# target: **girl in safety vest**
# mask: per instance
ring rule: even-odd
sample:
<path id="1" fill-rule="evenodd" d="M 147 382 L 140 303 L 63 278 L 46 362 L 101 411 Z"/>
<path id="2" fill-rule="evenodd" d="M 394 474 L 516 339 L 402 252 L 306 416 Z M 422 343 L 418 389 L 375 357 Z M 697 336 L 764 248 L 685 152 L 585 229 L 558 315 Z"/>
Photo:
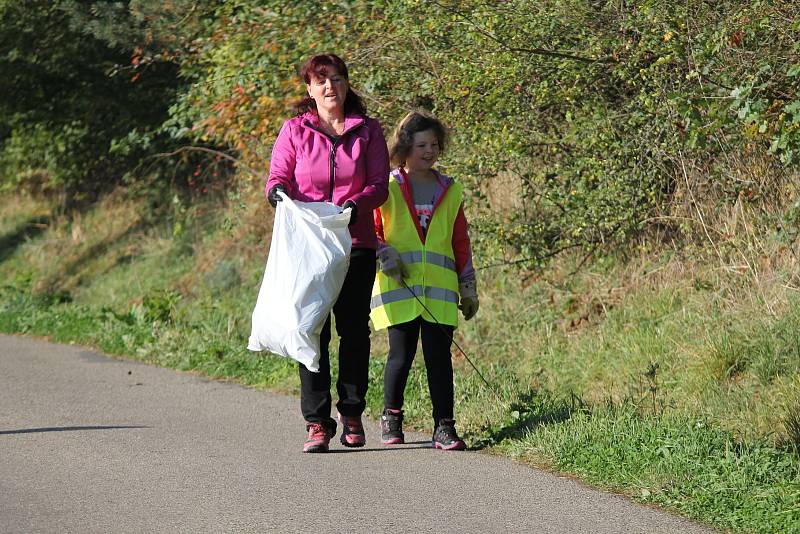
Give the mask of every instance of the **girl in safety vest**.
<path id="1" fill-rule="evenodd" d="M 412 112 L 399 123 L 390 142 L 391 163 L 398 167 L 390 173 L 388 200 L 373 213 L 379 242 L 378 250 L 379 268 L 373 288 L 370 315 L 375 329 L 388 328 L 389 350 L 384 379 L 384 408 L 381 418 L 383 444 L 396 444 L 405 442 L 402 429 L 404 392 L 420 334 L 433 408 L 434 430 L 431 445 L 442 450 L 462 450 L 467 448 L 455 430 L 453 410 L 454 401 L 453 374 L 450 348 L 459 308 L 467 321 L 478 312 L 478 299 L 467 224 L 462 205 L 463 186 L 433 168 L 446 143 L 446 129 L 440 121 L 426 113 Z"/>

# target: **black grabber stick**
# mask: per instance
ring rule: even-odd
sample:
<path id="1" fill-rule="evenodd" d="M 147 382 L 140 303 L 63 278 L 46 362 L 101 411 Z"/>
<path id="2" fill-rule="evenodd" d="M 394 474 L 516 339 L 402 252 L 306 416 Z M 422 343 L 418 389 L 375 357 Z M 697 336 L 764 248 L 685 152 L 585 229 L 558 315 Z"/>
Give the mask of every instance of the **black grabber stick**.
<path id="1" fill-rule="evenodd" d="M 454 335 L 450 338 L 452 342 L 468 362 L 481 379 L 486 386 L 498 399 L 502 401 L 502 399 L 495 388 L 491 385 L 464 351 L 455 340 Z M 405 280 L 401 278 L 401 283 L 411 294 L 415 299 L 434 320 L 443 333 L 449 334 L 443 327 L 439 321 L 418 297 L 410 287 L 406 284 Z"/>

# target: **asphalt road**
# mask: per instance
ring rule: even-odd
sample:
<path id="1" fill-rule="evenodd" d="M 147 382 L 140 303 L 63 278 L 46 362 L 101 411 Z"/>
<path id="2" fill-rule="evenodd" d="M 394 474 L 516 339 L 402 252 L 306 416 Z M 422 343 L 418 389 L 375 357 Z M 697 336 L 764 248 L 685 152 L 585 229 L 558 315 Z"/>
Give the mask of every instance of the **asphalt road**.
<path id="1" fill-rule="evenodd" d="M 300 452 L 305 435 L 297 399 L 133 362 L 112 359 L 80 347 L 61 346 L 23 338 L 0 336 L 0 533 L 60 532 L 427 532 L 648 533 L 709 532 L 677 516 L 635 504 L 619 496 L 590 489 L 574 481 L 477 452 L 443 452 L 429 448 L 427 435 L 406 435 L 414 443 L 392 447 L 380 446 L 378 424 L 367 424 L 367 448 L 347 450 L 336 441 L 329 454 L 308 455 Z"/>

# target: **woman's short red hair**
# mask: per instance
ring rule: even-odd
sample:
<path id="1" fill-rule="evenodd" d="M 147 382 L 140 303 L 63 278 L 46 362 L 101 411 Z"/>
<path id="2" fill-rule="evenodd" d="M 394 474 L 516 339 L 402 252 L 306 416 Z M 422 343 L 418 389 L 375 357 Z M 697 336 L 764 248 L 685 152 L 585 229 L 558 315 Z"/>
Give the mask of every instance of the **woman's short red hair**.
<path id="1" fill-rule="evenodd" d="M 349 81 L 349 74 L 348 69 L 344 61 L 337 55 L 330 53 L 313 55 L 303 63 L 300 68 L 300 76 L 306 84 L 310 84 L 312 76 L 316 76 L 322 78 L 327 77 L 329 73 L 329 69 L 333 69 L 339 74 Z M 344 105 L 344 112 L 347 114 L 352 112 L 367 117 L 367 110 L 360 96 L 349 86 Z M 298 114 L 302 114 L 309 111 L 316 112 L 316 104 L 314 100 L 307 96 L 300 101 L 294 106 Z"/>
<path id="2" fill-rule="evenodd" d="M 300 75 L 306 84 L 310 84 L 312 75 L 325 78 L 328 74 L 328 69 L 333 67 L 337 73 L 349 80 L 349 75 L 347 67 L 344 61 L 336 55 L 331 53 L 314 55 L 304 62 L 300 68 Z"/>

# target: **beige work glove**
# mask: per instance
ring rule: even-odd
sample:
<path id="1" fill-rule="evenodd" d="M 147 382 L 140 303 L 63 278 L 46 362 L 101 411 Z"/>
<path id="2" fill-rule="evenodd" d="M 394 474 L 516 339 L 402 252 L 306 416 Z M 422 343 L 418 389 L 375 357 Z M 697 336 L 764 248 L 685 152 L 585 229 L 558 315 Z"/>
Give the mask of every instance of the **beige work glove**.
<path id="1" fill-rule="evenodd" d="M 402 261 L 398 252 L 393 248 L 387 245 L 378 255 L 378 259 L 380 263 L 380 271 L 394 279 L 401 284 L 403 279 L 408 277 L 408 273 Z"/>
<path id="2" fill-rule="evenodd" d="M 477 291 L 476 280 L 471 280 L 469 281 L 461 282 L 459 285 L 460 300 L 459 309 L 461 310 L 465 320 L 469 320 L 475 316 L 479 308 L 479 301 Z"/>

